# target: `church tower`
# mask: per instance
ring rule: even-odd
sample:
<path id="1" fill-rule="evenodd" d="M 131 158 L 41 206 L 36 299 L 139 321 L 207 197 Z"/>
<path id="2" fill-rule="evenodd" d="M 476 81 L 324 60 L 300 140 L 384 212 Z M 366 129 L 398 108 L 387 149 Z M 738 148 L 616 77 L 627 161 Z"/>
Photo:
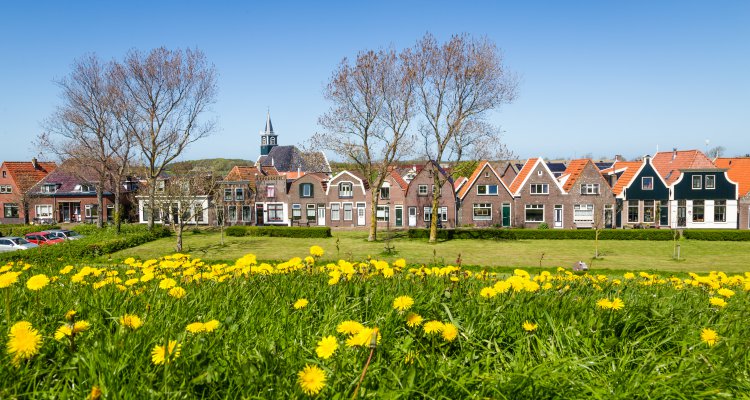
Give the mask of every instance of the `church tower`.
<path id="1" fill-rule="evenodd" d="M 260 156 L 268 155 L 271 149 L 277 145 L 277 135 L 274 133 L 270 117 L 270 109 L 267 114 L 267 119 L 266 124 L 264 130 L 260 132 L 261 138 L 261 145 Z"/>

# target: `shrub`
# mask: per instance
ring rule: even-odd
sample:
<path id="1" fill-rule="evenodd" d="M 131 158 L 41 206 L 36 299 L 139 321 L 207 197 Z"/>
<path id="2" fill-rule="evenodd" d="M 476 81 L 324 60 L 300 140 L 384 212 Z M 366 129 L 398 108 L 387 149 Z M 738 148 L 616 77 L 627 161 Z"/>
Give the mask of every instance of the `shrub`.
<path id="1" fill-rule="evenodd" d="M 532 240 L 538 239 L 553 240 L 595 240 L 596 230 L 563 230 L 515 229 L 440 229 L 438 233 L 438 239 L 446 240 L 459 239 Z M 629 230 L 611 229 L 600 231 L 599 240 L 645 240 L 668 241 L 673 239 L 673 230 Z M 424 239 L 429 238 L 429 229 L 410 229 L 407 237 L 415 239 Z"/>
<path id="2" fill-rule="evenodd" d="M 331 237 L 331 227 L 291 227 L 269 226 L 232 226 L 227 228 L 225 232 L 227 236 L 256 236 L 277 237 L 300 238 L 326 238 Z"/>
<path id="3" fill-rule="evenodd" d="M 0 225 L 0 236 L 18 236 L 23 237 L 26 233 L 37 232 L 52 229 L 57 229 L 61 228 L 57 225 Z"/>
<path id="4" fill-rule="evenodd" d="M 686 239 L 706 241 L 750 241 L 750 231 L 746 230 L 700 230 L 692 229 L 683 231 L 683 235 Z"/>
<path id="5" fill-rule="evenodd" d="M 538 230 L 546 230 L 550 228 L 546 222 L 541 222 L 537 227 Z"/>

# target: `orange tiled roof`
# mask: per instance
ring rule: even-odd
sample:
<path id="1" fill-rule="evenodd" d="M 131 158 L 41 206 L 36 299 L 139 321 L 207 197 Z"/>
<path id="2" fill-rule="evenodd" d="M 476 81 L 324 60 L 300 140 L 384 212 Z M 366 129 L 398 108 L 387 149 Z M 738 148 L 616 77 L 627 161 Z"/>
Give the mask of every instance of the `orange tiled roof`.
<path id="1" fill-rule="evenodd" d="M 54 170 L 58 166 L 53 162 L 38 162 L 38 167 L 35 169 L 31 161 L 16 162 L 14 161 L 6 161 L 2 163 L 6 168 L 11 178 L 20 192 L 24 193 L 33 186 Z"/>
<path id="2" fill-rule="evenodd" d="M 746 157 L 742 157 L 740 158 L 720 158 L 716 159 L 715 164 L 718 168 L 728 169 L 728 175 L 731 180 L 738 183 L 739 187 L 739 196 L 742 197 L 750 193 L 750 158 Z"/>
<path id="3" fill-rule="evenodd" d="M 652 164 L 668 185 L 673 183 L 680 177 L 680 170 L 687 169 L 716 168 L 712 161 L 700 151 L 696 150 L 688 150 L 684 151 L 677 151 L 659 152 L 652 158 Z"/>
<path id="4" fill-rule="evenodd" d="M 471 182 L 473 182 L 479 175 L 484 167 L 489 164 L 487 160 L 481 160 L 478 165 L 473 172 L 470 178 L 469 177 L 467 183 L 462 187 L 459 193 L 459 198 L 463 198 L 470 188 L 469 187 Z"/>
<path id="5" fill-rule="evenodd" d="M 406 191 L 408 187 L 408 184 L 399 173 L 395 169 L 391 169 L 390 174 L 392 178 L 396 181 L 403 191 Z"/>
<path id="6" fill-rule="evenodd" d="M 461 191 L 461 193 L 465 193 L 465 189 L 464 191 L 463 189 L 468 181 L 469 180 L 465 177 L 458 177 L 454 182 L 454 191 Z"/>
<path id="7" fill-rule="evenodd" d="M 291 172 L 286 172 L 284 173 L 286 176 L 288 180 L 295 180 L 302 177 L 303 176 L 307 174 L 303 171 L 289 171 Z"/>
<path id="8" fill-rule="evenodd" d="M 510 189 L 511 194 L 515 194 L 519 189 L 522 184 L 530 173 L 536 164 L 540 159 L 535 157 L 534 159 L 528 159 L 521 170 L 515 178 L 511 184 Z"/>
<path id="9" fill-rule="evenodd" d="M 562 188 L 567 192 L 572 188 L 587 164 L 592 161 L 589 159 L 577 159 L 569 162 L 563 175 L 569 175 Z"/>
<path id="10" fill-rule="evenodd" d="M 230 171 L 225 178 L 226 181 L 249 181 L 251 185 L 249 185 L 252 190 L 255 190 L 255 183 L 257 175 L 262 175 L 258 170 L 258 168 L 253 166 L 234 166 Z"/>
<path id="11" fill-rule="evenodd" d="M 637 172 L 643 163 L 640 161 L 617 161 L 611 168 L 603 170 L 602 173 L 613 173 L 619 170 L 625 169 L 620 176 L 612 189 L 613 193 L 617 196 L 619 196 L 627 185 L 633 180 Z"/>

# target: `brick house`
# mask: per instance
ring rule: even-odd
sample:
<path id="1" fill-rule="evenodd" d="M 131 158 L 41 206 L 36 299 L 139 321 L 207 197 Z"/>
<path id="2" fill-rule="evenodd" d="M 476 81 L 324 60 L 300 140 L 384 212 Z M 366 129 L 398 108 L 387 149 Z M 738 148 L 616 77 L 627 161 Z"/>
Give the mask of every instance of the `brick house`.
<path id="1" fill-rule="evenodd" d="M 139 223 L 148 223 L 151 211 L 155 213 L 155 223 L 162 224 L 181 223 L 187 225 L 212 225 L 217 219 L 214 203 L 214 193 L 216 186 L 211 173 L 191 172 L 172 176 L 164 175 L 156 180 L 155 205 L 151 208 L 145 181 L 141 183 L 141 194 L 136 196 Z"/>
<path id="2" fill-rule="evenodd" d="M 56 164 L 52 162 L 38 162 L 35 158 L 28 162 L 22 162 L 4 161 L 0 167 L 0 204 L 2 207 L 2 215 L 0 215 L 0 224 L 20 224 L 31 222 L 30 209 L 30 203 L 29 190 L 37 183 L 56 168 Z"/>
<path id="3" fill-rule="evenodd" d="M 365 179 L 354 172 L 350 171 L 341 171 L 329 181 L 326 191 L 329 213 L 329 226 L 334 227 L 368 227 L 370 220 L 370 211 L 372 206 L 369 194 L 369 182 Z"/>
<path id="4" fill-rule="evenodd" d="M 738 157 L 734 158 L 719 158 L 715 160 L 715 165 L 719 168 L 726 169 L 729 180 L 738 183 L 738 203 L 737 220 L 739 229 L 750 229 L 750 157 Z"/>
<path id="5" fill-rule="evenodd" d="M 456 227 L 456 214 L 457 206 L 453 180 L 444 169 L 431 160 L 423 167 L 409 183 L 405 198 L 405 202 L 407 209 L 407 227 L 428 228 L 430 225 L 432 211 L 432 194 L 435 189 L 434 186 L 433 173 L 439 173 L 443 176 L 444 182 L 440 190 L 440 195 L 438 212 L 440 225 L 444 228 L 452 228 Z"/>
<path id="6" fill-rule="evenodd" d="M 559 179 L 562 183 L 563 190 L 568 194 L 564 207 L 563 226 L 575 228 L 613 228 L 615 224 L 614 218 L 616 201 L 613 193 L 607 181 L 602 175 L 599 169 L 591 159 L 577 159 L 569 162 L 563 174 Z"/>
<path id="7" fill-rule="evenodd" d="M 459 207 L 458 218 L 460 226 L 490 227 L 495 226 L 510 227 L 512 219 L 513 197 L 501 177 L 489 162 L 481 160 L 470 177 L 458 189 L 458 201 Z"/>
<path id="8" fill-rule="evenodd" d="M 221 207 L 226 226 L 227 225 L 251 225 L 255 223 L 256 217 L 255 213 L 256 181 L 257 176 L 265 174 L 256 167 L 252 166 L 234 166 L 219 184 Z"/>
<path id="9" fill-rule="evenodd" d="M 265 176 L 257 176 L 256 181 L 255 212 L 256 225 L 278 225 L 289 226 L 291 213 L 289 209 L 288 192 L 287 179 L 285 175 L 269 175 Z"/>
<path id="10" fill-rule="evenodd" d="M 384 181 L 383 185 L 379 190 L 379 197 L 377 215 L 377 223 L 379 228 L 392 228 L 399 229 L 405 227 L 405 207 L 406 191 L 408 187 L 408 183 L 403 178 L 396 169 L 391 169 Z"/>
<path id="11" fill-rule="evenodd" d="M 307 226 L 326 226 L 328 221 L 326 216 L 327 202 L 327 197 L 326 192 L 328 181 L 328 175 L 321 173 L 309 173 L 292 180 L 288 179 L 289 185 L 287 200 L 290 205 L 288 217 L 292 225 Z"/>
<path id="12" fill-rule="evenodd" d="M 528 159 L 515 178 L 509 189 L 515 199 L 515 206 L 514 219 L 510 225 L 518 227 L 534 228 L 543 222 L 551 228 L 568 228 L 573 227 L 565 224 L 564 217 L 565 205 L 568 201 L 568 195 L 542 158 Z"/>

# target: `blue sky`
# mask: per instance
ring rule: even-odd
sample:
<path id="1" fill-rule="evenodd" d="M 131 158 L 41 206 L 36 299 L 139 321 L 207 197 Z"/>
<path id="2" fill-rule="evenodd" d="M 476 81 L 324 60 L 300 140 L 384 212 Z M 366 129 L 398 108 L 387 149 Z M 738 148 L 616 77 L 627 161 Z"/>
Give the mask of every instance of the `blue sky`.
<path id="1" fill-rule="evenodd" d="M 69 73 L 72 60 L 92 51 L 105 59 L 120 58 L 130 49 L 196 47 L 203 50 L 219 71 L 219 94 L 210 116 L 218 119 L 219 127 L 211 138 L 195 143 L 182 159 L 221 157 L 255 159 L 259 152 L 259 130 L 263 127 L 268 106 L 281 144 L 299 144 L 320 128 L 316 120 L 330 106 L 322 99 L 322 90 L 338 61 L 364 50 L 387 46 L 408 47 L 428 31 L 443 41 L 456 32 L 489 37 L 502 49 L 507 65 L 522 77 L 518 100 L 490 116 L 504 131 L 504 141 L 520 157 L 613 156 L 616 152 L 631 158 L 675 147 L 687 149 L 724 145 L 729 155 L 750 153 L 750 1 L 680 1 L 502 2 L 382 1 L 365 3 L 343 2 L 210 2 L 206 1 L 154 2 L 126 1 L 118 2 L 69 2 L 2 2 L 0 15 L 0 160 L 25 160 L 39 153 L 31 143 L 61 98 L 53 80 Z"/>

